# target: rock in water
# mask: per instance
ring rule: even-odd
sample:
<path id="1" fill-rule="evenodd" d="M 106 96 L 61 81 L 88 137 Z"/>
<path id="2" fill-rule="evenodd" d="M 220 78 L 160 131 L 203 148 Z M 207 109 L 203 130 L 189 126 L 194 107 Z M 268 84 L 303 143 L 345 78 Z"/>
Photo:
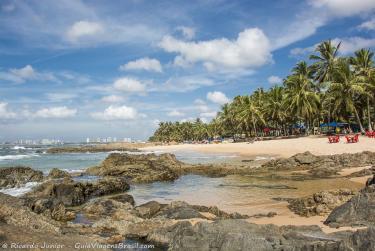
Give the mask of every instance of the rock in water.
<path id="1" fill-rule="evenodd" d="M 324 223 L 332 227 L 351 226 L 375 226 L 375 186 L 373 183 L 374 177 L 367 182 L 367 186 L 359 192 L 359 194 L 353 197 L 349 201 L 333 210 Z"/>
<path id="2" fill-rule="evenodd" d="M 41 182 L 43 179 L 43 173 L 40 171 L 33 170 L 32 168 L 28 167 L 10 167 L 8 168 L 0 168 L 0 188 L 11 188 L 23 185 L 28 182 Z"/>
<path id="3" fill-rule="evenodd" d="M 150 154 L 136 155 L 128 154 L 112 153 L 102 162 L 100 166 L 90 168 L 85 171 L 89 174 L 103 176 L 120 176 L 125 177 L 135 183 L 143 183 L 159 181 L 173 181 L 179 177 L 179 171 L 181 168 L 182 163 L 177 160 L 174 155 L 166 153 L 158 156 L 154 154 Z"/>
<path id="4" fill-rule="evenodd" d="M 62 178 L 71 177 L 69 173 L 66 171 L 61 170 L 57 168 L 53 168 L 49 173 L 47 177 L 51 179 L 55 179 Z"/>

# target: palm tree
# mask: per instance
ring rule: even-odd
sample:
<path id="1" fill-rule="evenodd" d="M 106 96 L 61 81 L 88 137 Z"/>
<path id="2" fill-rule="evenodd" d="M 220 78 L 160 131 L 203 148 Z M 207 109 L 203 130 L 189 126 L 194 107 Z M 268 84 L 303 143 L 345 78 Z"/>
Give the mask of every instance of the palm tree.
<path id="1" fill-rule="evenodd" d="M 310 55 L 310 59 L 316 62 L 312 66 L 315 72 L 315 80 L 320 84 L 327 82 L 332 80 L 332 77 L 338 57 L 338 51 L 340 47 L 341 42 L 336 46 L 334 46 L 331 40 L 327 40 L 329 41 L 325 41 L 318 45 L 315 51 L 319 54 L 317 55 Z"/>
<path id="2" fill-rule="evenodd" d="M 253 100 L 256 98 L 249 96 L 241 96 L 239 100 L 238 114 L 239 121 L 248 131 L 253 130 L 255 136 L 257 136 L 257 125 L 260 124 L 264 125 L 265 123 L 262 112 L 259 107 L 256 103 L 257 100 Z"/>
<path id="3" fill-rule="evenodd" d="M 361 80 L 354 73 L 351 69 L 348 59 L 341 59 L 338 63 L 337 68 L 334 73 L 334 82 L 332 82 L 329 92 L 334 98 L 334 111 L 336 112 L 341 109 L 345 109 L 346 111 L 354 113 L 358 124 L 362 133 L 365 132 L 363 128 L 359 114 L 355 103 L 355 99 L 359 96 L 365 96 L 366 94 L 363 83 L 359 81 Z"/>
<path id="4" fill-rule="evenodd" d="M 373 79 L 372 79 L 374 75 L 374 70 L 373 65 L 374 63 L 372 59 L 374 55 L 375 54 L 368 49 L 361 49 L 355 52 L 355 56 L 350 58 L 350 63 L 354 66 L 355 72 L 358 77 L 362 77 L 365 84 L 366 89 L 369 93 L 373 92 L 375 88 Z M 369 95 L 367 95 L 367 107 L 368 127 L 369 131 L 372 131 L 371 118 L 370 103 L 370 99 L 374 99 L 374 97 Z"/>
<path id="5" fill-rule="evenodd" d="M 285 135 L 285 127 L 284 123 L 286 118 L 286 114 L 284 108 L 283 110 L 284 89 L 283 87 L 279 86 L 273 86 L 269 91 L 267 97 L 265 108 L 265 112 L 270 121 L 274 121 L 275 123 L 276 129 L 277 127 L 278 129 L 281 124 L 283 130 Z"/>

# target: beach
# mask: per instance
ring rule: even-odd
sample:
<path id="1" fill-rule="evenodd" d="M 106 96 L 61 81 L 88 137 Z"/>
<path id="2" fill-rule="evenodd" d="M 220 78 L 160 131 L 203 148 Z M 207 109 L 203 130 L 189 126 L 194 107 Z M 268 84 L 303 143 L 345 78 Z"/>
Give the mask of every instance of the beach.
<path id="1" fill-rule="evenodd" d="M 350 144 L 346 143 L 345 138 L 341 137 L 340 142 L 329 144 L 327 137 L 308 136 L 310 137 L 304 137 L 289 139 L 282 139 L 262 141 L 256 141 L 252 143 L 248 143 L 244 142 L 240 143 L 201 144 L 182 144 L 146 147 L 141 149 L 151 151 L 159 150 L 168 152 L 171 151 L 188 151 L 186 150 L 208 153 L 230 153 L 237 154 L 244 157 L 267 156 L 278 157 L 289 157 L 298 153 L 302 153 L 308 151 L 316 155 L 329 155 L 347 153 L 356 153 L 364 151 L 375 151 L 375 139 L 362 136 L 359 137 L 359 142 Z"/>

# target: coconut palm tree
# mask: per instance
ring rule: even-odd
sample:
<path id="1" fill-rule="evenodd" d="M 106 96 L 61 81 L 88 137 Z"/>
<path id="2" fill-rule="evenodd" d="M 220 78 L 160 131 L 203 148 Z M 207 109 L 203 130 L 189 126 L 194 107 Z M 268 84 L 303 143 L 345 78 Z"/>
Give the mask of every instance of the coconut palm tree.
<path id="1" fill-rule="evenodd" d="M 369 93 L 373 93 L 375 88 L 373 79 L 374 73 L 374 66 L 373 68 L 374 63 L 372 59 L 374 55 L 375 54 L 368 49 L 360 49 L 354 53 L 355 55 L 356 56 L 350 58 L 350 62 L 354 67 L 355 72 L 357 76 L 363 78 L 363 82 L 365 83 L 365 88 Z M 368 127 L 369 131 L 372 131 L 371 118 L 370 99 L 374 100 L 374 97 L 370 95 L 367 95 L 366 102 L 367 100 L 367 107 Z"/>
<path id="2" fill-rule="evenodd" d="M 238 114 L 237 112 L 238 120 L 242 126 L 249 131 L 253 131 L 255 136 L 259 135 L 258 134 L 257 125 L 261 124 L 262 125 L 266 124 L 265 123 L 263 116 L 263 114 L 259 106 L 257 106 L 257 99 L 251 96 L 241 96 L 239 99 Z"/>
<path id="3" fill-rule="evenodd" d="M 329 94 L 334 97 L 334 111 L 336 112 L 341 109 L 345 109 L 346 111 L 354 113 L 358 124 L 362 133 L 365 133 L 356 105 L 355 100 L 358 96 L 363 97 L 367 95 L 363 84 L 360 80 L 351 69 L 351 67 L 347 59 L 344 58 L 339 60 L 337 67 L 333 75 L 333 81 L 330 87 Z"/>

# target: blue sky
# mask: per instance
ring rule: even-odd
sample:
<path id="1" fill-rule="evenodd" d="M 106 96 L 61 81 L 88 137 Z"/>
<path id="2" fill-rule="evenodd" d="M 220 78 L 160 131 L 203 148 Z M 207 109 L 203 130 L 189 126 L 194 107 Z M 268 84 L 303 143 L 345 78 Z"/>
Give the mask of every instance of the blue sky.
<path id="1" fill-rule="evenodd" d="M 280 82 L 294 65 L 312 53 L 316 44 L 324 40 L 342 41 L 342 55 L 348 55 L 360 48 L 375 48 L 375 0 L 335 0 L 223 1 L 219 0 L 183 1 L 155 1 L 137 0 L 121 1 L 37 0 L 33 1 L 1 0 L 0 5 L 0 141 L 17 139 L 56 138 L 79 141 L 89 137 L 131 137 L 135 139 L 148 139 L 160 120 L 184 121 L 199 117 L 206 121 L 211 120 L 223 103 L 228 102 L 236 95 L 249 93 L 258 87 L 269 87 Z"/>

